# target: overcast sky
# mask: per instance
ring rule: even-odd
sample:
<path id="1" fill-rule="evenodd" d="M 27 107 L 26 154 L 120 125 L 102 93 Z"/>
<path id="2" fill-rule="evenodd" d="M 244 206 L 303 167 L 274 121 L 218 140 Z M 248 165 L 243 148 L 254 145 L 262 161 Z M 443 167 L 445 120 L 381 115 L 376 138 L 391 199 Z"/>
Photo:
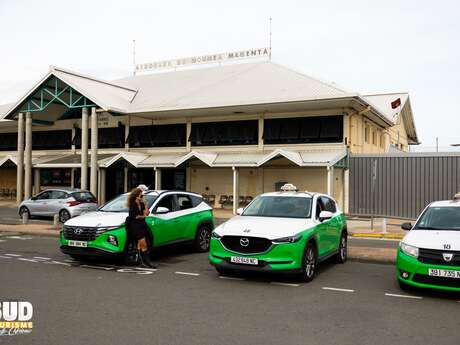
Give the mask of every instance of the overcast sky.
<path id="1" fill-rule="evenodd" d="M 460 97 L 460 44 L 459 1 L 386 0 L 380 1 L 337 0 L 307 1 L 238 1 L 157 1 L 81 0 L 77 1 L 33 0 L 0 0 L 0 104 L 12 102 L 22 95 L 48 71 L 49 65 L 61 66 L 109 80 L 132 74 L 132 39 L 137 41 L 137 62 L 147 62 L 164 59 L 235 50 L 268 45 L 269 17 L 273 17 L 273 61 L 360 93 L 409 91 L 418 133 L 424 147 L 433 148 L 437 135 L 443 148 L 454 142 L 460 143 L 460 114 L 458 108 Z"/>

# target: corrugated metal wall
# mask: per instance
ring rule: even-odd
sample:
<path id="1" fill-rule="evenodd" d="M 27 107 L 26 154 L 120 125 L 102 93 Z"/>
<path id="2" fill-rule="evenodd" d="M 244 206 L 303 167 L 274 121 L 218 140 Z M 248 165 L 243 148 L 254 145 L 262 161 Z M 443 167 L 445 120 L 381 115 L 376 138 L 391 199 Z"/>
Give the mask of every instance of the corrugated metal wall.
<path id="1" fill-rule="evenodd" d="M 426 205 L 432 201 L 439 200 L 451 199 L 455 193 L 460 192 L 460 155 L 449 154 L 441 155 L 412 154 L 406 156 L 402 155 L 350 156 L 350 165 L 349 206 L 349 213 L 359 215 L 371 215 L 406 218 L 416 218 Z M 374 187 L 372 182 L 374 168 L 376 173 Z"/>

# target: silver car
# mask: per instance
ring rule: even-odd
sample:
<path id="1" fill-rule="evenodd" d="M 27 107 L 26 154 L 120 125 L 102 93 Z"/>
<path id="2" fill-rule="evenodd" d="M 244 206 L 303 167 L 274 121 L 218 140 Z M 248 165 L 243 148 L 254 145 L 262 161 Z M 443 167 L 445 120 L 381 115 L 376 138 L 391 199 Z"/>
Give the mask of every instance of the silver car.
<path id="1" fill-rule="evenodd" d="M 23 201 L 19 206 L 18 210 L 21 217 L 24 215 L 28 218 L 38 216 L 51 217 L 58 214 L 60 222 L 64 223 L 64 222 L 73 217 L 83 214 L 83 213 L 98 210 L 97 201 L 93 194 L 88 191 L 77 189 L 67 189 L 49 189 L 42 192 L 29 199 Z"/>

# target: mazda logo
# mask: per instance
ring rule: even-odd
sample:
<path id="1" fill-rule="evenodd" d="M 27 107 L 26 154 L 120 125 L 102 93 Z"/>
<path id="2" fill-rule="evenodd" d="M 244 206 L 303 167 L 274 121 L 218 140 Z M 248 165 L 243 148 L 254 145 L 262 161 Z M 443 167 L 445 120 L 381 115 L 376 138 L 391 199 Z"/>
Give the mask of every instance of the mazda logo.
<path id="1" fill-rule="evenodd" d="M 240 241 L 240 245 L 243 247 L 247 247 L 249 244 L 249 239 L 247 238 L 241 238 Z"/>
<path id="2" fill-rule="evenodd" d="M 451 253 L 444 253 L 442 254 L 443 256 L 444 261 L 448 262 L 452 261 L 453 258 L 453 254 Z"/>
<path id="3" fill-rule="evenodd" d="M 75 234 L 79 235 L 83 233 L 83 229 L 79 228 L 75 228 L 74 230 L 74 234 Z"/>

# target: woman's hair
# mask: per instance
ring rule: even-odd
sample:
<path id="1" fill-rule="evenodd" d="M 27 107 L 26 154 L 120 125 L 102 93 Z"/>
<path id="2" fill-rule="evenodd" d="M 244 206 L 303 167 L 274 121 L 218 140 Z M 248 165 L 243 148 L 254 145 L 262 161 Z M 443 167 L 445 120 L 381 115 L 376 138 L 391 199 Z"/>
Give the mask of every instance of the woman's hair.
<path id="1" fill-rule="evenodd" d="M 128 207 L 132 207 L 130 206 L 133 205 L 137 197 L 141 194 L 142 194 L 142 190 L 139 188 L 134 188 L 130 193 L 128 197 L 128 202 L 127 200 Z"/>

